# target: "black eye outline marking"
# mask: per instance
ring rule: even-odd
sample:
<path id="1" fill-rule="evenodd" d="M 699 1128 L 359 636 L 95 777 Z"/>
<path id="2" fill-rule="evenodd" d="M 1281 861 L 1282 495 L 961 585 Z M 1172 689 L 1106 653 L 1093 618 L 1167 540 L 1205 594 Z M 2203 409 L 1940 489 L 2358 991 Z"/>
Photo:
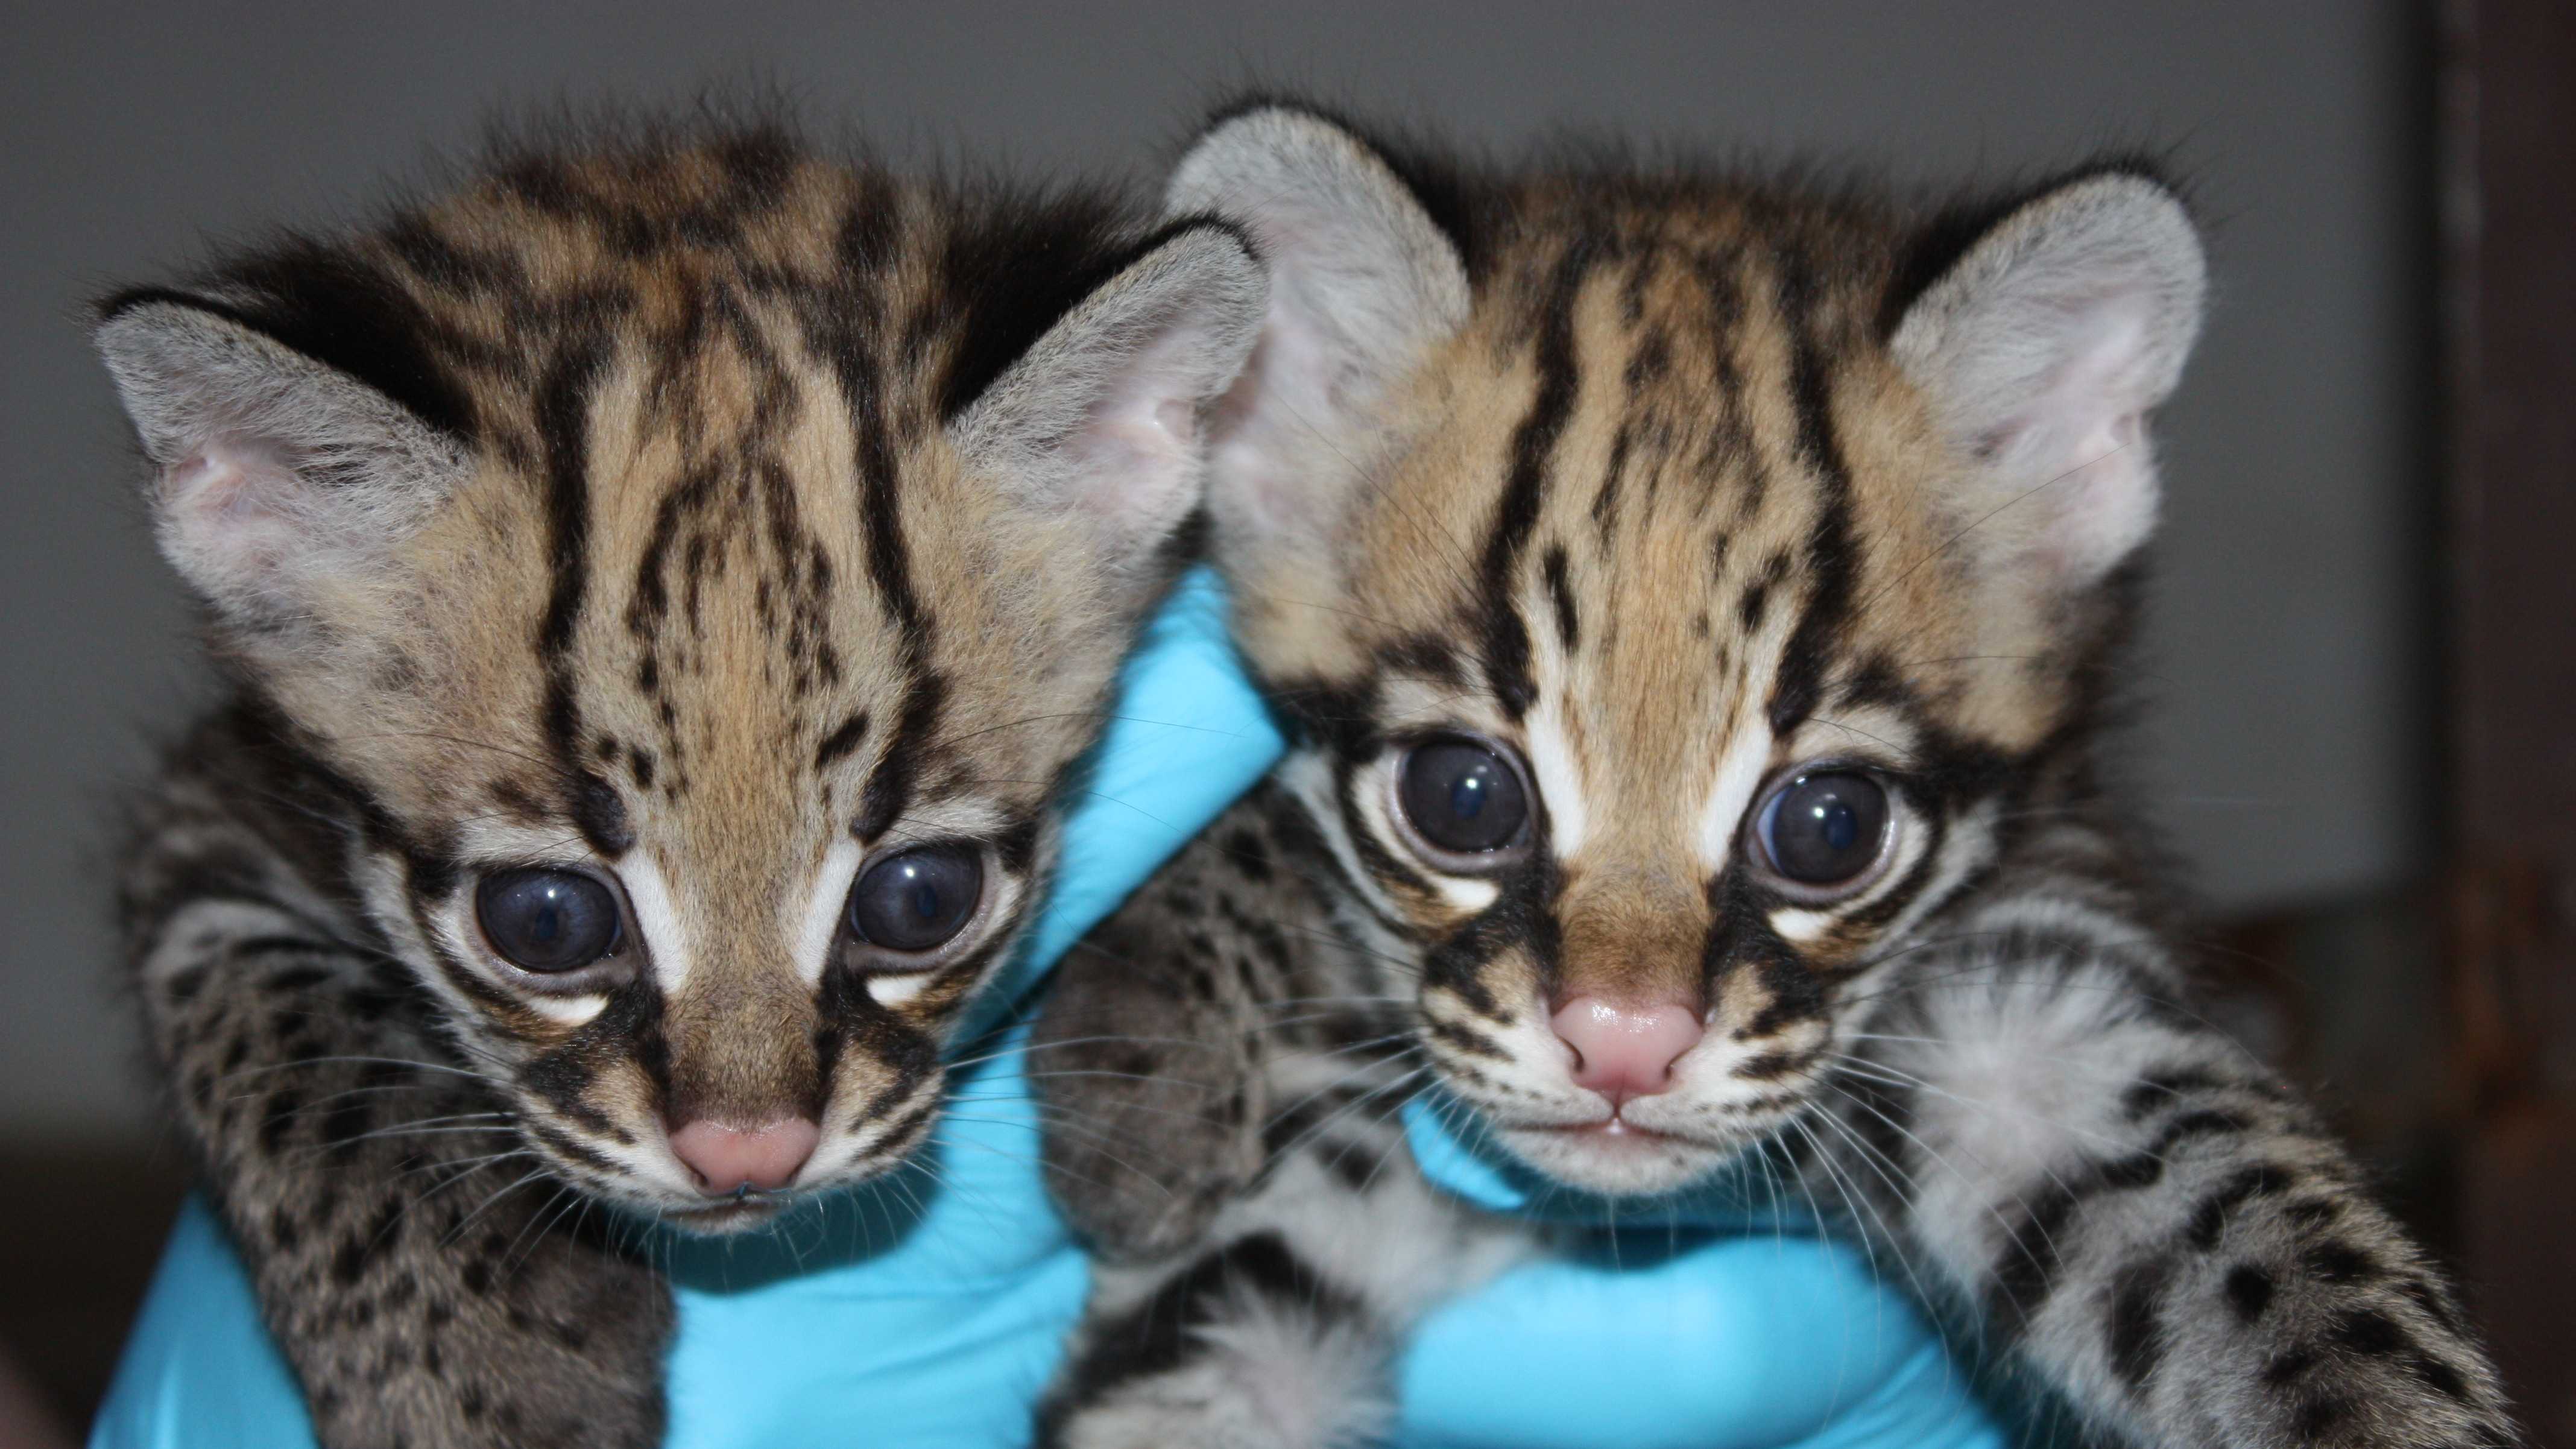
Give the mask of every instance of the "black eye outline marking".
<path id="1" fill-rule="evenodd" d="M 485 951 L 504 966 L 513 981 L 548 994 L 583 995 L 608 990 L 642 958 L 641 935 L 634 922 L 632 906 L 620 882 L 604 872 L 581 866 L 514 864 L 487 870 L 475 882 L 468 913 L 475 936 Z M 507 923 L 496 929 L 494 915 L 509 908 L 512 890 L 548 885 L 569 896 L 597 893 L 584 903 L 595 919 L 604 910 L 608 923 L 604 938 L 549 960 L 523 942 L 508 942 L 516 930 Z"/>
<path id="2" fill-rule="evenodd" d="M 1529 770 L 1516 749 L 1489 736 L 1463 730 L 1440 730 L 1393 741 L 1398 754 L 1390 773 L 1384 806 L 1398 836 L 1414 854 L 1442 873 L 1469 877 L 1490 875 L 1520 863 L 1530 855 L 1537 831 L 1538 793 Z M 1407 798 L 1413 767 L 1423 755 L 1441 748 L 1466 748 L 1498 760 L 1518 791 L 1520 815 L 1510 836 L 1495 846 L 1472 850 L 1453 849 L 1434 842 L 1417 822 Z"/>
<path id="3" fill-rule="evenodd" d="M 923 973 L 947 964 L 982 937 L 999 895 L 991 849 L 980 841 L 957 839 L 907 843 L 864 860 L 852 878 L 839 915 L 837 952 L 844 963 L 870 976 L 899 976 Z M 925 857 L 967 866 L 974 896 L 946 933 L 925 945 L 907 948 L 873 939 L 861 918 L 863 893 L 882 870 L 901 869 L 906 861 Z"/>
<path id="4" fill-rule="evenodd" d="M 1801 763 L 1779 773 L 1762 791 L 1746 818 L 1744 846 L 1758 875 L 1766 884 L 1801 905 L 1822 906 L 1850 900 L 1884 879 L 1899 851 L 1906 815 L 1903 792 L 1887 773 L 1860 762 L 1843 759 L 1824 759 Z M 1880 816 L 1874 851 L 1860 867 L 1846 877 L 1826 881 L 1804 880 L 1790 874 L 1778 855 L 1775 837 L 1779 812 L 1793 792 L 1812 782 L 1843 777 L 1858 779 L 1877 793 Z"/>

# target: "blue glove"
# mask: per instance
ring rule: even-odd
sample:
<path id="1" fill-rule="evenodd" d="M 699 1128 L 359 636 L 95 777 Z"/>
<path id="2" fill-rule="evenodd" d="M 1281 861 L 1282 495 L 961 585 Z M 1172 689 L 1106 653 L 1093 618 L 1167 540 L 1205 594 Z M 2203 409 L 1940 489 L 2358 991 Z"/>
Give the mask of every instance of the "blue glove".
<path id="1" fill-rule="evenodd" d="M 984 1039 L 961 1057 L 954 1104 L 922 1162 L 752 1241 L 670 1243 L 680 1327 L 669 1367 L 672 1449 L 729 1449 L 822 1442 L 993 1449 L 1024 1443 L 1031 1403 L 1053 1371 L 1087 1285 L 1087 1268 L 1045 1200 L 1036 1169 L 1036 1115 L 1021 1071 L 1025 1023 Z M 1402 1368 L 1407 1445 L 1509 1449 L 1588 1445 L 1852 1449 L 1995 1444 L 1997 1436 L 1912 1308 L 1842 1247 L 1768 1232 L 1714 1238 L 1651 1263 L 1552 1261 L 1520 1269 L 1430 1318 Z M 1272 763 L 1281 744 L 1223 642 L 1221 602 L 1211 579 L 1197 576 L 1156 619 L 1134 663 L 1091 788 L 1067 824 L 1065 868 L 1015 977 L 994 992 L 1003 1004 L 1019 999 L 1056 957 Z M 312 1434 L 290 1371 L 260 1325 L 249 1282 L 211 1213 L 193 1200 L 183 1211 L 91 1439 L 92 1449 L 310 1449 Z M 1437 1178 L 1473 1199 L 1513 1205 L 1470 1159 L 1416 1138 Z"/>

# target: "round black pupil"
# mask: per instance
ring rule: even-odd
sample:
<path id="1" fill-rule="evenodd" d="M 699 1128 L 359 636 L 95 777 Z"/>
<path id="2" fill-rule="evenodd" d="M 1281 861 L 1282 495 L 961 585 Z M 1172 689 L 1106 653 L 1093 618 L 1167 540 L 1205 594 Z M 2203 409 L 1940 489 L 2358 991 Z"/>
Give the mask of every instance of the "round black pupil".
<path id="1" fill-rule="evenodd" d="M 477 910 L 485 935 L 502 956 L 523 969 L 535 972 L 563 972 L 585 966 L 612 952 L 620 934 L 616 902 L 606 886 L 587 876 L 571 872 L 526 869 L 504 872 L 487 878 L 478 889 Z"/>
<path id="2" fill-rule="evenodd" d="M 1467 854 L 1489 852 L 1511 844 L 1519 833 L 1527 812 L 1517 774 L 1490 750 L 1460 741 L 1424 745 L 1407 761 L 1399 792 L 1405 814 L 1423 838 L 1437 848 Z"/>
<path id="3" fill-rule="evenodd" d="M 1811 776 L 1789 786 L 1775 815 L 1769 844 L 1776 866 L 1790 879 L 1810 884 L 1828 884 L 1846 880 L 1866 869 L 1875 860 L 1885 817 L 1885 797 L 1882 788 L 1862 775 Z"/>
<path id="4" fill-rule="evenodd" d="M 973 853 L 957 849 L 920 849 L 893 856 L 867 869 L 853 891 L 850 912 L 852 930 L 862 939 L 881 948 L 907 952 L 929 951 L 954 937 L 972 915 L 979 898 L 982 881 L 980 859 Z"/>

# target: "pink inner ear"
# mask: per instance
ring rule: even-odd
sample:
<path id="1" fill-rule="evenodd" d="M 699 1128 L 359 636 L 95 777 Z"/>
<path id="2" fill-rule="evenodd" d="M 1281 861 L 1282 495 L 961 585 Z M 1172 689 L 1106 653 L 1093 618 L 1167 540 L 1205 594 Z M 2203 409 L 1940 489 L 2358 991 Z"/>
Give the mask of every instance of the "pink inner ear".
<path id="1" fill-rule="evenodd" d="M 253 440 L 218 436 L 195 449 L 167 470 L 162 480 L 165 541 L 183 572 L 202 588 L 218 593 L 263 588 L 287 562 L 305 528 L 288 506 L 300 482 L 288 460 L 272 445 Z"/>

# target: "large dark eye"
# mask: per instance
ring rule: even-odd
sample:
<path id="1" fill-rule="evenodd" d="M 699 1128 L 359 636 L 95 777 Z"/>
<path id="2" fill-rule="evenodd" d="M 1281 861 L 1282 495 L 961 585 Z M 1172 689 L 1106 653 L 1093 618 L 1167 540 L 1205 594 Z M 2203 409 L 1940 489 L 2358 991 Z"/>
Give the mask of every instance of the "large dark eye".
<path id="1" fill-rule="evenodd" d="M 861 940 L 893 953 L 929 952 L 953 939 L 973 917 L 984 887 L 980 852 L 961 844 L 913 848 L 880 860 L 863 871 L 849 895 L 848 925 Z"/>
<path id="2" fill-rule="evenodd" d="M 503 957 L 527 972 L 547 974 L 569 972 L 591 964 L 613 953 L 621 943 L 621 914 L 615 893 L 602 881 L 580 872 L 522 867 L 495 873 L 479 882 L 476 900 L 478 919 L 485 937 Z"/>
<path id="3" fill-rule="evenodd" d="M 1415 831 L 1435 849 L 1462 855 L 1488 854 L 1512 845 L 1519 837 L 1528 818 L 1528 803 L 1518 772 L 1492 749 L 1469 741 L 1452 739 L 1431 742 L 1414 749 L 1402 764 L 1397 793 L 1403 812 Z"/>
<path id="4" fill-rule="evenodd" d="M 1889 806 L 1884 788 L 1866 774 L 1850 771 L 1829 771 L 1797 776 L 1780 787 L 1759 818 L 1758 841 L 1772 868 L 1787 881 L 1814 887 L 1835 887 L 1858 879 L 1878 861 L 1888 837 Z"/>

